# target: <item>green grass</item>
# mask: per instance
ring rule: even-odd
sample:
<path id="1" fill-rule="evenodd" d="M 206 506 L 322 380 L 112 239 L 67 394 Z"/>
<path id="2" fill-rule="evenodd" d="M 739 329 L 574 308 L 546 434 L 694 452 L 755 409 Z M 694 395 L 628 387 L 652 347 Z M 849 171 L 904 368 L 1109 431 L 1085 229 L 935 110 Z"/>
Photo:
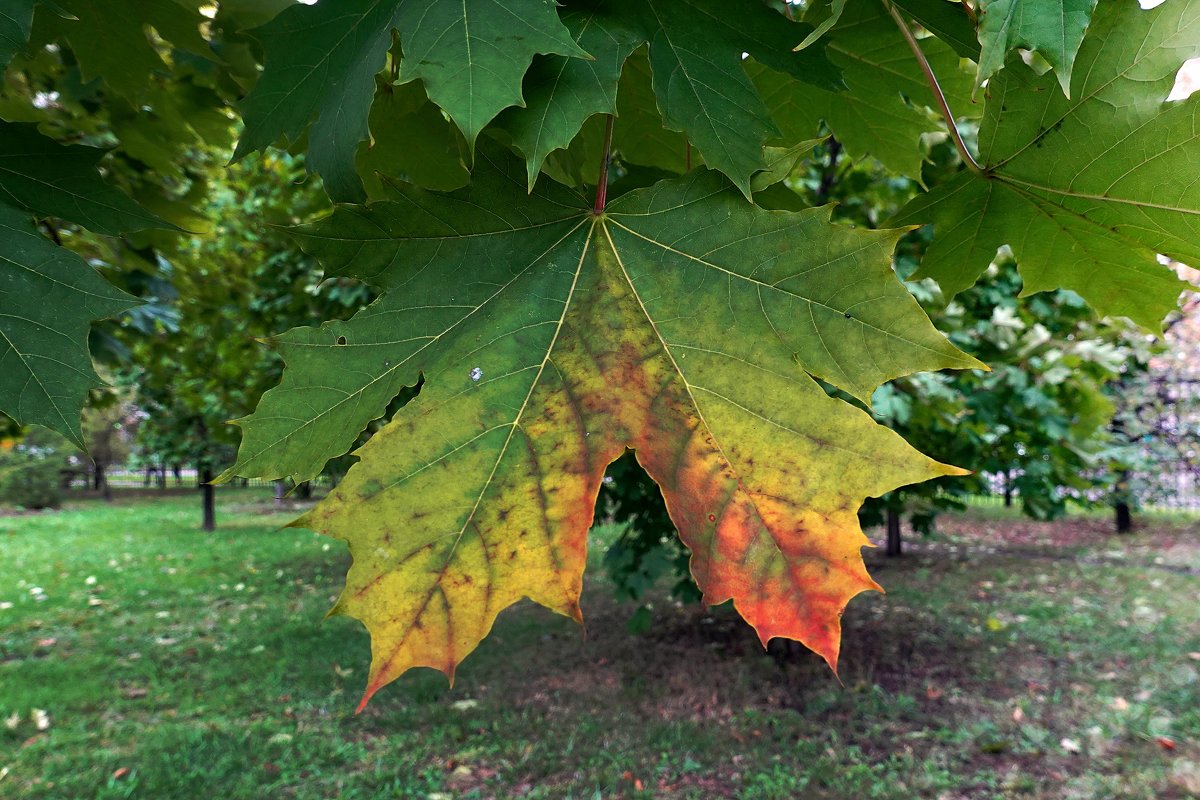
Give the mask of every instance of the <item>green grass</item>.
<path id="1" fill-rule="evenodd" d="M 594 571 L 585 594 L 586 637 L 572 623 L 526 604 L 504 613 L 494 633 L 463 666 L 452 690 L 438 673 L 415 671 L 381 692 L 362 715 L 353 715 L 369 659 L 366 635 L 352 619 L 323 620 L 348 560 L 340 543 L 288 529 L 262 493 L 223 492 L 218 533 L 196 531 L 198 504 L 191 496 L 84 505 L 62 512 L 0 518 L 0 717 L 16 720 L 0 729 L 0 798 L 742 798 L 760 800 L 795 798 L 1184 798 L 1200 784 L 1200 577 L 1160 569 L 989 554 L 950 558 L 925 553 L 890 562 L 870 553 L 873 572 L 890 594 L 862 596 L 849 606 L 840 685 L 814 656 L 789 645 L 763 652 L 750 632 L 728 609 L 702 610 L 655 598 L 653 628 L 636 636 L 625 627 L 632 608 L 611 601 L 611 589 Z M 1172 530 L 1172 547 L 1197 555 L 1200 545 L 1194 531 Z M 1157 531 L 1145 530 L 1135 542 L 1152 551 Z M 38 732 L 34 709 L 48 713 L 50 728 Z M 1021 524 L 982 518 L 978 525 Z"/>

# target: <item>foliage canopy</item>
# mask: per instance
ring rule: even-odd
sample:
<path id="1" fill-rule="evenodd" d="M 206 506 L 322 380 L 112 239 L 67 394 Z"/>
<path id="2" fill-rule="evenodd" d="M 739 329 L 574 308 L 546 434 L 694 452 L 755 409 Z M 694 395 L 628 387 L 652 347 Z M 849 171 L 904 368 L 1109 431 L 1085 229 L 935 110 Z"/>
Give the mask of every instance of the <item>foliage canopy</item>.
<path id="1" fill-rule="evenodd" d="M 1177 69 L 1200 52 L 1200 0 L 1064 2 L 889 0 L 782 5 L 772 0 L 464 0 L 344 0 L 142 4 L 60 0 L 55 8 L 18 2 L 0 30 L 0 55 L 11 59 L 0 111 L 0 199 L 6 260 L 0 263 L 0 412 L 79 437 L 78 411 L 95 378 L 88 364 L 87 326 L 148 294 L 117 269 L 125 294 L 35 229 L 119 236 L 147 273 L 182 233 L 206 225 L 189 209 L 206 195 L 205 171 L 178 154 L 230 147 L 234 106 L 244 122 L 234 159 L 280 144 L 305 157 L 338 208 L 294 233 L 330 276 L 367 284 L 380 298 L 350 319 L 289 331 L 272 342 L 288 367 L 248 419 L 234 475 L 310 478 L 387 417 L 334 493 L 298 523 L 347 539 L 355 560 L 337 610 L 364 621 L 374 640 L 369 695 L 413 665 L 453 671 L 506 606 L 525 596 L 577 619 L 587 531 L 605 467 L 629 448 L 662 488 L 706 602 L 731 600 L 762 636 L 798 639 L 836 665 L 840 613 L 853 594 L 869 588 L 856 513 L 864 498 L 959 470 L 924 457 L 865 411 L 880 384 L 927 370 L 984 368 L 936 330 L 889 265 L 904 228 L 878 231 L 831 222 L 830 208 L 807 208 L 788 182 L 813 155 L 814 140 L 833 135 L 855 161 L 871 159 L 930 188 L 897 215 L 895 225 L 934 224 L 920 275 L 936 279 L 949 297 L 972 285 L 1007 244 L 1029 292 L 1072 288 L 1096 309 L 1156 329 L 1183 287 L 1154 254 L 1198 262 L 1197 101 L 1166 102 Z M 930 143 L 950 137 L 958 159 L 950 177 L 927 170 Z"/>

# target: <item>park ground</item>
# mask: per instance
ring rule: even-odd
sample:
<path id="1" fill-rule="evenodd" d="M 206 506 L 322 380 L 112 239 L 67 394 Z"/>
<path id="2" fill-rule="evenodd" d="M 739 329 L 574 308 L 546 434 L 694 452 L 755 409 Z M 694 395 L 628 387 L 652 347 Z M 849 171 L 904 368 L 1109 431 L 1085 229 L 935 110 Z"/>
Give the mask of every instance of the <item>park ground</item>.
<path id="1" fill-rule="evenodd" d="M 217 533 L 198 531 L 195 495 L 79 502 L 63 511 L 0 518 L 0 798 L 422 798 L 712 798 L 779 799 L 1200 798 L 1200 524 L 1179 519 L 1147 519 L 1138 533 L 1118 539 L 1102 517 L 1080 517 L 1051 525 L 1028 522 L 997 508 L 944 519 L 939 536 L 894 560 L 870 551 L 869 566 L 889 593 L 860 596 L 847 609 L 840 683 L 816 657 L 797 647 L 774 646 L 766 653 L 731 610 L 681 606 L 657 596 L 647 632 L 630 632 L 631 605 L 618 602 L 597 568 L 590 573 L 584 601 L 587 631 L 527 603 L 504 613 L 491 637 L 462 666 L 452 689 L 440 674 L 417 669 L 380 693 L 360 716 L 354 714 L 368 661 L 367 635 L 353 619 L 323 619 L 349 560 L 340 542 L 280 526 L 289 519 L 260 491 L 224 490 Z M 592 537 L 596 556 L 612 531 L 601 529 Z"/>

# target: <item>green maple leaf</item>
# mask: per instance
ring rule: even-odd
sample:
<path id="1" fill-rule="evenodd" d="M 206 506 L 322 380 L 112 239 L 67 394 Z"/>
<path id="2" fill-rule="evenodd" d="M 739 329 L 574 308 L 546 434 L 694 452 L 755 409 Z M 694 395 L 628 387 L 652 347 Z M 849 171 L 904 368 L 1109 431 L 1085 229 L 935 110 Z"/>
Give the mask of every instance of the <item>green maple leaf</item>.
<path id="1" fill-rule="evenodd" d="M 266 147 L 280 137 L 295 143 L 317 118 L 309 137 L 309 158 L 312 169 L 321 174 L 332 198 L 358 200 L 365 196 L 353 163 L 359 142 L 367 137 L 369 112 L 375 89 L 375 75 L 383 68 L 391 42 L 391 30 L 399 0 L 325 0 L 314 5 L 293 5 L 253 32 L 263 42 L 265 64 L 261 77 L 241 105 L 245 128 L 234 154 L 234 160 Z"/>
<path id="2" fill-rule="evenodd" d="M 48 15 L 50 26 L 68 40 L 84 79 L 100 78 L 118 93 L 136 102 L 147 89 L 154 74 L 168 72 L 169 68 L 148 36 L 149 27 L 176 47 L 206 58 L 214 58 L 199 28 L 204 21 L 195 4 L 181 0 L 54 0 L 54 5 L 73 19 L 54 14 Z"/>
<path id="3" fill-rule="evenodd" d="M 84 448 L 79 419 L 88 390 L 103 385 L 93 370 L 87 342 L 91 321 L 115 315 L 138 304 L 136 300 L 107 283 L 77 255 L 46 240 L 35 228 L 27 214 L 0 203 L 0 239 L 3 254 L 0 258 L 0 410 L 21 424 L 41 424 L 67 436 L 79 447 Z"/>
<path id="4" fill-rule="evenodd" d="M 980 47 L 975 26 L 964 10 L 963 4 L 944 0 L 890 0 L 898 7 L 904 10 L 925 28 L 950 46 L 961 56 L 977 62 L 980 57 Z"/>
<path id="5" fill-rule="evenodd" d="M 383 195 L 379 176 L 383 175 L 429 189 L 450 190 L 466 185 L 471 177 L 464 161 L 465 144 L 454 127 L 434 104 L 428 100 L 420 84 L 416 82 L 399 86 L 382 85 L 370 110 L 371 142 L 361 146 L 357 158 L 358 173 L 364 176 L 368 197 L 375 198 Z"/>
<path id="6" fill-rule="evenodd" d="M 400 65 L 400 82 L 421 78 L 430 97 L 456 122 L 473 151 L 478 134 L 503 108 L 522 104 L 521 81 L 535 54 L 554 54 L 578 58 L 591 58 L 576 42 L 558 17 L 552 0 L 472 0 L 461 5 L 430 0 L 406 0 L 399 8 L 397 19 L 404 55 Z"/>
<path id="7" fill-rule="evenodd" d="M 841 69 L 848 90 L 836 93 L 766 70 L 753 71 L 754 79 L 787 142 L 813 137 L 823 121 L 856 160 L 871 155 L 896 173 L 919 177 L 924 158 L 920 144 L 922 135 L 946 129 L 940 118 L 927 107 L 934 101 L 924 74 L 895 23 L 879 3 L 851 3 L 828 34 L 827 51 L 832 62 Z M 974 117 L 979 106 L 971 100 L 973 77 L 960 66 L 960 57 L 951 47 L 934 37 L 920 42 L 956 115 Z"/>
<path id="8" fill-rule="evenodd" d="M 0 69 L 6 67 L 14 55 L 23 49 L 28 40 L 32 25 L 34 7 L 39 0 L 0 0 Z"/>
<path id="9" fill-rule="evenodd" d="M 1166 103 L 1181 63 L 1200 54 L 1200 2 L 1167 3 L 1145 12 L 1131 0 L 1101 4 L 1079 51 L 1070 99 L 1056 88 L 1054 75 L 1038 75 L 1015 58 L 991 81 L 979 138 L 982 174 L 967 172 L 913 201 L 896 219 L 903 224 L 934 222 L 935 236 L 917 277 L 934 277 L 950 296 L 971 285 L 993 260 L 999 247 L 1008 243 L 1017 259 L 1026 294 L 1063 286 L 1078 292 L 1101 314 L 1122 315 L 1154 330 L 1176 303 L 1183 284 L 1154 258 L 1157 252 L 1188 263 L 1200 263 L 1200 182 L 1196 178 L 1200 98 Z"/>
<path id="10" fill-rule="evenodd" d="M 813 30 L 796 46 L 797 50 L 803 49 L 811 45 L 830 30 L 840 19 L 846 7 L 846 0 L 830 0 L 823 19 L 818 22 Z"/>
<path id="11" fill-rule="evenodd" d="M 336 275 L 350 275 L 385 289 L 381 299 L 349 321 L 293 330 L 275 342 L 288 364 L 283 381 L 242 424 L 245 438 L 233 473 L 306 478 L 346 447 L 403 387 L 425 377 L 420 394 L 357 453 L 360 461 L 320 506 L 296 524 L 348 539 L 355 560 L 336 610 L 360 618 L 372 632 L 374 654 L 367 696 L 411 666 L 430 665 L 449 673 L 489 630 L 497 612 L 524 596 L 576 618 L 587 533 L 604 468 L 629 446 L 663 488 L 672 517 L 693 554 L 692 569 L 710 604 L 732 599 L 765 641 L 778 635 L 800 640 L 835 664 L 841 609 L 855 593 L 874 587 L 862 566 L 856 509 L 864 497 L 956 470 L 926 459 L 863 412 L 826 394 L 812 378 L 820 377 L 864 400 L 880 382 L 916 369 L 981 366 L 937 333 L 889 268 L 898 233 L 829 225 L 829 208 L 793 213 L 763 211 L 746 203 L 719 174 L 704 169 L 624 195 L 596 216 L 585 197 L 546 181 L 521 203 L 526 177 L 520 163 L 483 150 L 472 185 L 449 195 L 399 187 L 391 201 L 338 210 L 327 220 L 302 229 L 300 241 Z"/>
<path id="12" fill-rule="evenodd" d="M 653 72 L 654 89 L 666 128 L 685 132 L 708 166 L 723 172 L 749 197 L 751 175 L 765 168 L 764 143 L 781 135 L 770 112 L 744 68 L 744 52 L 764 67 L 834 90 L 842 86 L 841 77 L 818 47 L 793 51 L 812 29 L 789 20 L 754 0 L 741 0 L 733 3 L 720 0 L 649 0 L 642 4 L 642 25 L 650 39 L 649 59 Z"/>
<path id="13" fill-rule="evenodd" d="M 645 47 L 641 47 L 626 59 L 618 83 L 612 145 L 613 157 L 627 166 L 648 167 L 668 173 L 681 174 L 688 170 L 689 156 L 694 166 L 704 162 L 690 145 L 686 134 L 663 127 L 652 84 L 652 74 Z M 594 185 L 598 182 L 600 164 L 595 154 L 603 152 L 606 121 L 604 115 L 593 115 L 583 126 L 567 148 L 551 153 L 543 167 L 547 174 L 571 185 Z"/>
<path id="14" fill-rule="evenodd" d="M 0 122 L 0 237 L 4 254 L 0 261 L 0 411 L 22 423 L 41 424 L 58 431 L 83 448 L 79 417 L 88 390 L 103 385 L 93 370 L 87 342 L 90 322 L 114 315 L 137 304 L 132 298 L 108 284 L 75 254 L 46 240 L 32 224 L 29 214 L 62 218 L 107 235 L 152 228 L 174 227 L 141 207 L 118 189 L 105 183 L 95 167 L 106 151 L 95 148 L 62 145 L 38 133 L 36 125 Z"/>
<path id="15" fill-rule="evenodd" d="M 0 202 L 44 216 L 53 216 L 75 222 L 97 233 L 112 235 L 149 228 L 169 228 L 174 227 L 145 210 L 118 189 L 105 183 L 95 168 L 106 151 L 97 148 L 61 145 L 37 132 L 37 125 L 0 122 Z"/>
<path id="16" fill-rule="evenodd" d="M 617 100 L 617 115 L 614 121 L 613 148 L 622 162 L 681 174 L 687 170 L 688 154 L 694 154 L 694 164 L 702 164 L 702 157 L 695 153 L 684 133 L 665 128 L 659 115 L 652 80 L 652 69 L 643 47 L 626 60 L 619 84 Z M 604 121 L 595 116 L 572 144 L 571 155 L 582 167 L 579 176 L 584 184 L 595 185 L 598 180 L 599 165 L 595 154 L 603 151 Z"/>
<path id="17" fill-rule="evenodd" d="M 626 60 L 643 39 L 625 16 L 617 13 L 611 4 L 595 3 L 573 8 L 563 13 L 562 20 L 581 47 L 593 56 L 592 60 L 554 56 L 542 56 L 535 59 L 525 79 L 524 107 L 507 109 L 497 122 L 512 135 L 513 143 L 527 159 L 528 186 L 531 190 L 547 157 L 555 150 L 566 148 L 591 116 L 602 113 L 617 114 L 618 83 Z"/>
<path id="18" fill-rule="evenodd" d="M 1037 51 L 1054 69 L 1063 92 L 1070 95 L 1072 68 L 1098 0 L 982 0 L 978 11 L 981 52 L 979 59 L 979 81 L 984 81 L 999 71 L 1005 64 L 1011 51 L 1020 48 Z"/>

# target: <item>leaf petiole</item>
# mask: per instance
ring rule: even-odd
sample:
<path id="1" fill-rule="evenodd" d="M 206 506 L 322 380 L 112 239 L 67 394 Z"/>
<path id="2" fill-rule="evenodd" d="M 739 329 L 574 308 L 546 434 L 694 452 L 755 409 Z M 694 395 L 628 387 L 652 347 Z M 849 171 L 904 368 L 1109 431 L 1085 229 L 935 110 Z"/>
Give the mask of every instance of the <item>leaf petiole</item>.
<path id="1" fill-rule="evenodd" d="M 597 189 L 592 214 L 599 215 L 603 213 L 606 205 L 609 165 L 611 160 L 611 151 L 614 121 L 613 115 L 609 114 L 606 118 L 606 127 L 603 141 L 601 165 L 597 185 Z"/>
<path id="2" fill-rule="evenodd" d="M 975 173 L 983 175 L 984 171 L 969 150 L 958 128 L 944 93 L 928 60 L 906 21 L 889 0 L 882 0 L 884 6 L 897 25 L 917 60 L 928 82 L 940 112 L 945 120 L 956 148 L 963 162 Z"/>

